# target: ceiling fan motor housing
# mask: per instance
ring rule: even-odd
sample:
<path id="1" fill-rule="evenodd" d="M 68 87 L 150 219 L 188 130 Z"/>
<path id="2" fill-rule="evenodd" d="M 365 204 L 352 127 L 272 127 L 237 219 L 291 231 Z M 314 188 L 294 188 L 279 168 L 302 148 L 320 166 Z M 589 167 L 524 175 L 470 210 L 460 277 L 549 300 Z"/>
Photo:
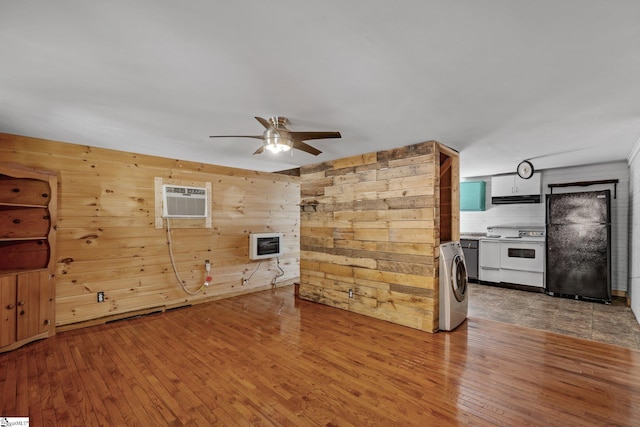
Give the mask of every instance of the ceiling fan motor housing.
<path id="1" fill-rule="evenodd" d="M 271 125 L 275 128 L 277 129 L 284 128 L 290 123 L 288 119 L 286 117 L 278 116 L 273 116 L 268 119 L 268 120 Z"/>

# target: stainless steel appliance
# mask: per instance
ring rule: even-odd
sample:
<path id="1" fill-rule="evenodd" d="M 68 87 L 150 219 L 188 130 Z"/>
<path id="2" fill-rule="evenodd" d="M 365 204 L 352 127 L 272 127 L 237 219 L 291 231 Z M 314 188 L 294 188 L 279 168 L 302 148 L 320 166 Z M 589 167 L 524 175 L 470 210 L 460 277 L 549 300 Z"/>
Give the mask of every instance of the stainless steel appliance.
<path id="1" fill-rule="evenodd" d="M 440 245 L 439 272 L 439 293 L 440 297 L 439 330 L 451 331 L 461 324 L 467 317 L 468 308 L 467 273 L 464 256 L 461 246 L 459 242 L 448 242 Z"/>
<path id="2" fill-rule="evenodd" d="M 465 239 L 461 238 L 460 242 L 464 255 L 467 271 L 469 281 L 478 281 L 478 247 L 479 243 L 478 239 Z"/>
<path id="3" fill-rule="evenodd" d="M 488 226 L 487 237 L 480 240 L 479 257 L 479 282 L 515 284 L 539 288 L 541 292 L 544 286 L 545 254 L 545 229 L 543 225 L 514 225 Z"/>
<path id="4" fill-rule="evenodd" d="M 547 270 L 546 291 L 549 295 L 599 301 L 607 303 L 611 302 L 611 253 L 610 190 L 585 192 L 552 194 L 546 196 L 547 238 Z"/>

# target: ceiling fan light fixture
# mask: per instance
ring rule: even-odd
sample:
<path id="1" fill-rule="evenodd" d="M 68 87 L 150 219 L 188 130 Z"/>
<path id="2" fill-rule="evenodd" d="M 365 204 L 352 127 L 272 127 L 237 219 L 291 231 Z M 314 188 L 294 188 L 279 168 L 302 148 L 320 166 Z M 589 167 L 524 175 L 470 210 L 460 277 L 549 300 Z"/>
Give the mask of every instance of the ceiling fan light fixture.
<path id="1" fill-rule="evenodd" d="M 289 151 L 291 149 L 291 145 L 289 145 L 285 143 L 273 143 L 265 142 L 265 149 L 273 153 L 277 153 Z"/>
<path id="2" fill-rule="evenodd" d="M 286 117 L 278 116 L 270 117 L 269 120 L 256 116 L 255 119 L 266 129 L 262 135 L 213 135 L 209 138 L 221 138 L 225 137 L 240 138 L 250 138 L 262 140 L 262 144 L 253 154 L 259 154 L 268 151 L 274 153 L 290 151 L 293 157 L 293 148 L 310 154 L 316 156 L 323 152 L 303 142 L 309 140 L 336 138 L 341 138 L 340 132 L 334 131 L 329 132 L 325 131 L 311 131 L 293 132 L 286 128 L 286 124 L 290 122 Z"/>
<path id="3" fill-rule="evenodd" d="M 293 147 L 293 142 L 288 139 L 282 138 L 278 132 L 274 130 L 266 130 L 264 137 L 264 148 L 269 151 L 273 153 L 277 153 L 289 151 Z"/>

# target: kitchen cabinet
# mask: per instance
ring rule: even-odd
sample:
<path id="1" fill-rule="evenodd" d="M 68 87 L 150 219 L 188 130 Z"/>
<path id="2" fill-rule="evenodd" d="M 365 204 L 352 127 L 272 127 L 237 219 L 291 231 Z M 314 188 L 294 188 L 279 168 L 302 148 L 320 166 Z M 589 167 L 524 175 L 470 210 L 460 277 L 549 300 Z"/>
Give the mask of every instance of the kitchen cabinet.
<path id="1" fill-rule="evenodd" d="M 50 336 L 55 334 L 55 303 L 54 264 L 57 203 L 57 177 L 55 172 L 30 169 L 21 165 L 0 162 L 0 352 L 8 351 L 32 341 Z"/>
<path id="2" fill-rule="evenodd" d="M 11 350 L 32 341 L 48 337 L 53 330 L 54 298 L 53 288 L 48 269 L 11 274 L 4 274 L 0 276 L 0 352 Z"/>
<path id="3" fill-rule="evenodd" d="M 486 185 L 485 181 L 465 181 L 460 183 L 460 211 L 485 211 L 485 201 Z"/>
<path id="4" fill-rule="evenodd" d="M 494 176 L 491 179 L 491 186 L 492 204 L 520 203 L 540 203 L 541 197 L 541 173 L 535 173 L 530 179 L 521 179 L 518 175 L 514 174 Z"/>
<path id="5" fill-rule="evenodd" d="M 468 279 L 472 281 L 478 281 L 478 246 L 479 242 L 475 239 L 462 239 L 460 241 L 464 256 L 467 270 Z"/>
<path id="6" fill-rule="evenodd" d="M 479 281 L 498 283 L 500 282 L 501 262 L 501 243 L 497 240 L 480 240 L 479 249 L 479 266 L 478 277 Z"/>

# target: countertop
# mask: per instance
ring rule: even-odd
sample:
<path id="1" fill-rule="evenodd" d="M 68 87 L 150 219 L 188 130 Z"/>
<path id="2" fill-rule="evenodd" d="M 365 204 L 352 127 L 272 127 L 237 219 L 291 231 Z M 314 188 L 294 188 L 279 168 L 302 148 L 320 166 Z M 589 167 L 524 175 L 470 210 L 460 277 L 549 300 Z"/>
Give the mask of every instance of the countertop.
<path id="1" fill-rule="evenodd" d="M 463 240 L 479 240 L 479 239 L 487 237 L 487 236 L 486 232 L 482 233 L 478 232 L 479 233 L 469 233 L 465 232 L 460 234 L 460 239 Z"/>

